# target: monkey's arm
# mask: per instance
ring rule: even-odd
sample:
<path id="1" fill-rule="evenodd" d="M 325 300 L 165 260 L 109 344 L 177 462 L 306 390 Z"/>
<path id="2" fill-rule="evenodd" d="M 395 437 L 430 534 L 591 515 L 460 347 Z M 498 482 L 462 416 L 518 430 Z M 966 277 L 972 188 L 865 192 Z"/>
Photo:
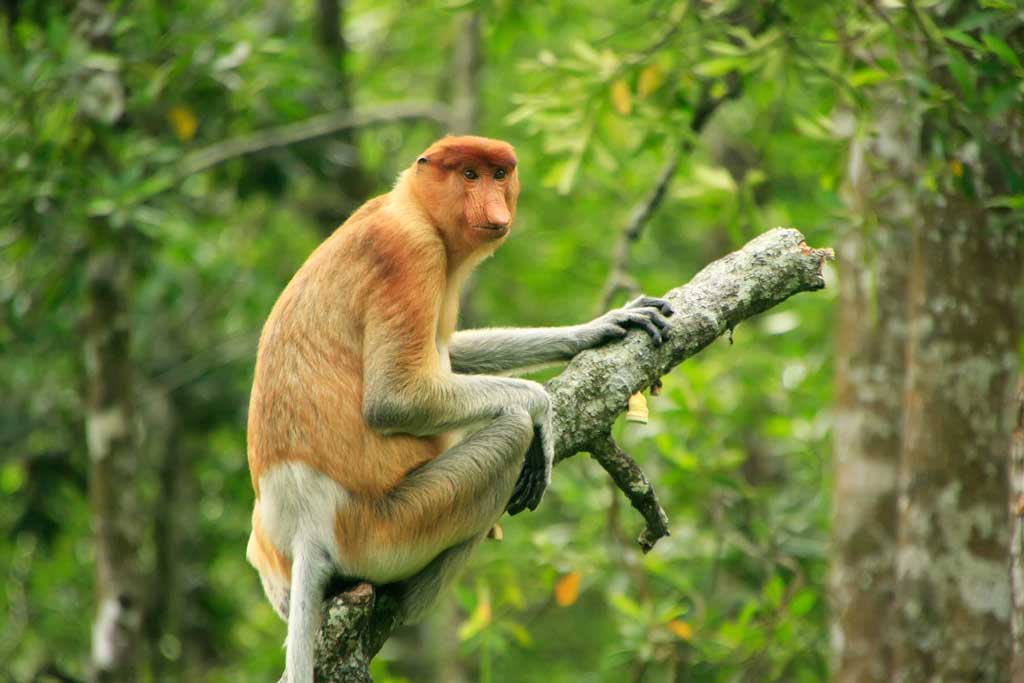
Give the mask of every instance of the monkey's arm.
<path id="1" fill-rule="evenodd" d="M 417 436 L 429 436 L 463 428 L 492 420 L 505 413 L 519 411 L 528 413 L 540 430 L 549 418 L 549 401 L 543 387 L 535 382 L 505 377 L 469 376 L 439 373 L 434 375 L 424 374 L 417 377 L 410 376 L 402 380 L 397 377 L 367 376 L 364 388 L 364 419 L 369 426 L 384 434 L 409 434 Z"/>
<path id="2" fill-rule="evenodd" d="M 514 329 L 504 328 L 460 331 L 453 335 L 449 351 L 453 372 L 468 374 L 521 372 L 548 364 L 569 361 L 581 351 L 625 336 L 630 328 L 638 327 L 649 333 L 656 344 L 660 344 L 667 324 L 665 317 L 674 312 L 667 300 L 648 297 L 640 297 L 622 308 L 614 310 L 586 324 L 562 327 Z"/>
<path id="3" fill-rule="evenodd" d="M 445 287 L 443 253 L 423 248 L 417 260 L 393 259 L 381 274 L 382 284 L 370 291 L 365 303 L 363 338 L 363 417 L 369 426 L 384 434 L 434 435 L 490 421 L 507 412 L 526 411 L 535 426 L 545 432 L 549 417 L 549 401 L 541 385 L 535 382 L 504 377 L 459 375 L 443 371 L 440 364 L 436 338 L 440 307 Z"/>
<path id="4" fill-rule="evenodd" d="M 550 401 L 543 387 L 537 382 L 501 377 L 456 375 L 451 373 L 423 369 L 411 372 L 395 372 L 394 368 L 401 368 L 402 357 L 378 346 L 377 357 L 381 370 L 373 370 L 371 365 L 364 373 L 364 419 L 369 426 L 384 434 L 400 433 L 426 436 L 450 431 L 473 425 L 492 425 L 512 413 L 528 416 L 534 427 L 534 436 L 510 504 L 513 514 L 527 508 L 532 510 L 537 507 L 550 480 L 553 457 Z"/>

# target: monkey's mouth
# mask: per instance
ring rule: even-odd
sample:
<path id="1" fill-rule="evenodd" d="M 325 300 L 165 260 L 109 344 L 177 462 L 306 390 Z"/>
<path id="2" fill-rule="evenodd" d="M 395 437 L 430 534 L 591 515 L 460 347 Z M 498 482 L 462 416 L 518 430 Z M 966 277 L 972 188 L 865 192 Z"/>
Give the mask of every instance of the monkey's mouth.
<path id="1" fill-rule="evenodd" d="M 505 235 L 509 230 L 509 225 L 501 225 L 485 224 L 475 226 L 476 229 L 479 230 L 496 238 Z"/>

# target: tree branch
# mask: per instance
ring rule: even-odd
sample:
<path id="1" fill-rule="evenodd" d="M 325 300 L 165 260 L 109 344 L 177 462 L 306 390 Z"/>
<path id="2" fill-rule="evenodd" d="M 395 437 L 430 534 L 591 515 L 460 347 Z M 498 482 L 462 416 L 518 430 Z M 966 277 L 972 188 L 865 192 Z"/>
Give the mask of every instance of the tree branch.
<path id="1" fill-rule="evenodd" d="M 691 357 L 744 320 L 777 305 L 796 293 L 824 288 L 823 263 L 835 257 L 831 249 L 810 249 L 797 230 L 776 228 L 756 238 L 741 249 L 708 265 L 688 283 L 664 294 L 678 312 L 670 319 L 669 333 L 662 346 L 656 348 L 643 331 L 632 331 L 624 340 L 577 355 L 562 374 L 545 384 L 552 401 L 556 463 L 588 448 L 606 455 L 610 427 L 633 393 L 649 386 L 685 359 Z M 317 646 L 317 682 L 338 683 L 342 681 L 369 681 L 368 665 L 396 623 L 396 607 L 387 594 L 363 584 L 327 600 L 324 625 Z M 661 520 L 657 510 L 650 510 L 645 517 L 656 533 Z"/>
<path id="2" fill-rule="evenodd" d="M 687 284 L 664 294 L 678 312 L 670 320 L 669 333 L 662 347 L 654 347 L 645 334 L 635 330 L 621 342 L 584 352 L 575 358 L 563 373 L 545 384 L 551 398 L 554 415 L 556 462 L 569 457 L 601 438 L 620 412 L 624 411 L 629 395 L 648 387 L 679 363 L 699 352 L 727 330 L 799 292 L 824 288 L 821 269 L 825 261 L 835 258 L 830 249 L 816 250 L 806 246 L 798 230 L 776 228 L 754 239 L 742 249 L 708 265 Z"/>
<path id="3" fill-rule="evenodd" d="M 659 539 L 669 535 L 668 518 L 661 506 L 653 487 L 645 474 L 636 462 L 620 448 L 609 432 L 603 438 L 592 443 L 588 450 L 610 476 L 618 488 L 625 493 L 631 504 L 644 518 L 646 525 L 637 541 L 645 553 L 649 551 Z"/>
<path id="4" fill-rule="evenodd" d="M 660 206 L 667 192 L 668 187 L 680 163 L 682 151 L 679 147 L 673 147 L 659 173 L 658 179 L 642 202 L 635 207 L 621 233 L 614 247 L 609 274 L 602 293 L 598 313 L 603 313 L 610 307 L 616 295 L 622 290 L 635 290 L 636 284 L 628 271 L 630 246 L 639 240 L 643 228 Z"/>
<path id="5" fill-rule="evenodd" d="M 434 122 L 443 127 L 448 127 L 449 111 L 441 105 L 411 102 L 400 102 L 391 104 L 357 109 L 345 109 L 318 115 L 305 120 L 251 133 L 216 143 L 187 155 L 182 161 L 179 170 L 180 177 L 185 177 L 208 169 L 223 162 L 250 154 L 279 148 L 324 137 L 341 131 L 368 126 L 411 120 L 425 120 Z"/>

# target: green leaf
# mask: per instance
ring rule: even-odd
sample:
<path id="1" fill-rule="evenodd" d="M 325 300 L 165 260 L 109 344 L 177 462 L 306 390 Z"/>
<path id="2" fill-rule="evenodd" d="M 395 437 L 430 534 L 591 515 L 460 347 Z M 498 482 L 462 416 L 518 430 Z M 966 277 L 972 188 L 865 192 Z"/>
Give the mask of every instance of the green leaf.
<path id="1" fill-rule="evenodd" d="M 11 462 L 6 464 L 0 472 L 0 490 L 9 495 L 15 493 L 21 489 L 25 480 L 25 473 L 24 468 L 20 462 Z"/>
<path id="2" fill-rule="evenodd" d="M 1014 210 L 1024 210 L 1024 194 L 1019 195 L 1004 195 L 994 197 L 985 203 L 988 208 L 1004 208 Z"/>
<path id="3" fill-rule="evenodd" d="M 100 217 L 107 216 L 113 213 L 116 208 L 115 202 L 108 198 L 95 198 L 88 203 L 87 210 L 87 215 L 95 217 Z"/>
<path id="4" fill-rule="evenodd" d="M 735 71 L 741 71 L 748 61 L 746 57 L 719 57 L 703 61 L 694 68 L 695 73 L 703 77 L 712 78 L 720 77 Z"/>
<path id="5" fill-rule="evenodd" d="M 948 64 L 950 71 L 960 88 L 962 94 L 966 97 L 973 100 L 975 89 L 974 72 L 970 66 L 960 53 L 957 50 L 951 49 L 947 51 Z"/>
<path id="6" fill-rule="evenodd" d="M 624 594 L 617 593 L 610 596 L 610 601 L 614 607 L 627 616 L 638 621 L 645 618 L 643 611 L 640 605 Z"/>
<path id="7" fill-rule="evenodd" d="M 969 48 L 980 51 L 985 50 L 981 43 L 965 32 L 953 29 L 949 29 L 944 31 L 946 38 L 952 41 Z"/>
<path id="8" fill-rule="evenodd" d="M 954 29 L 965 32 L 982 27 L 988 27 L 1000 19 L 1001 14 L 997 12 L 986 12 L 980 11 L 969 14 L 955 24 Z"/>
<path id="9" fill-rule="evenodd" d="M 981 37 L 986 46 L 998 57 L 1008 64 L 1018 69 L 1023 69 L 1020 59 L 1009 46 L 1000 38 L 994 35 L 986 34 Z"/>
<path id="10" fill-rule="evenodd" d="M 817 597 L 812 589 L 804 588 L 798 592 L 789 605 L 790 612 L 795 615 L 800 616 L 804 615 L 810 612 L 817 602 Z"/>
<path id="11" fill-rule="evenodd" d="M 859 87 L 883 82 L 890 79 L 890 74 L 883 70 L 875 68 L 867 68 L 854 71 L 847 79 L 850 85 L 854 87 Z"/>

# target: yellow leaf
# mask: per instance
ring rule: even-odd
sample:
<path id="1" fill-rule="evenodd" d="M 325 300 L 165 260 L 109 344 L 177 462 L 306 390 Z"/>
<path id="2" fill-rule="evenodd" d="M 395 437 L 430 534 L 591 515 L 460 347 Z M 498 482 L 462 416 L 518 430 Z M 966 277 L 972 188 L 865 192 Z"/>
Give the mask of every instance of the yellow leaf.
<path id="1" fill-rule="evenodd" d="M 191 109 L 183 105 L 176 105 L 170 109 L 167 116 L 170 123 L 176 135 L 181 141 L 186 142 L 193 138 L 198 128 L 198 121 Z"/>
<path id="2" fill-rule="evenodd" d="M 694 633 L 693 628 L 689 623 L 679 620 L 673 620 L 667 623 L 667 626 L 670 630 L 681 639 L 685 641 L 690 641 L 692 638 Z"/>
<path id="3" fill-rule="evenodd" d="M 556 584 L 554 588 L 555 599 L 557 604 L 562 607 L 570 606 L 577 601 L 579 594 L 581 575 L 578 571 L 573 571 L 562 577 Z"/>
<path id="4" fill-rule="evenodd" d="M 612 84 L 611 91 L 612 102 L 615 109 L 622 115 L 629 115 L 632 108 L 632 96 L 628 85 L 624 79 L 618 79 Z"/>
<path id="5" fill-rule="evenodd" d="M 470 639 L 479 633 L 491 623 L 492 617 L 492 609 L 489 591 L 481 587 L 478 591 L 478 598 L 476 607 L 470 617 L 461 626 L 458 631 L 459 638 L 463 641 Z"/>
<path id="6" fill-rule="evenodd" d="M 490 624 L 492 619 L 492 609 L 489 597 L 488 599 L 481 601 L 475 611 L 478 616 L 480 621 L 485 625 Z"/>
<path id="7" fill-rule="evenodd" d="M 663 75 L 660 68 L 657 64 L 650 64 L 641 71 L 638 80 L 638 94 L 641 98 L 645 98 L 656 90 L 660 85 L 663 79 Z"/>
<path id="8" fill-rule="evenodd" d="M 956 159 L 952 159 L 949 163 L 950 168 L 954 176 L 959 177 L 963 176 L 963 166 L 961 162 Z"/>

